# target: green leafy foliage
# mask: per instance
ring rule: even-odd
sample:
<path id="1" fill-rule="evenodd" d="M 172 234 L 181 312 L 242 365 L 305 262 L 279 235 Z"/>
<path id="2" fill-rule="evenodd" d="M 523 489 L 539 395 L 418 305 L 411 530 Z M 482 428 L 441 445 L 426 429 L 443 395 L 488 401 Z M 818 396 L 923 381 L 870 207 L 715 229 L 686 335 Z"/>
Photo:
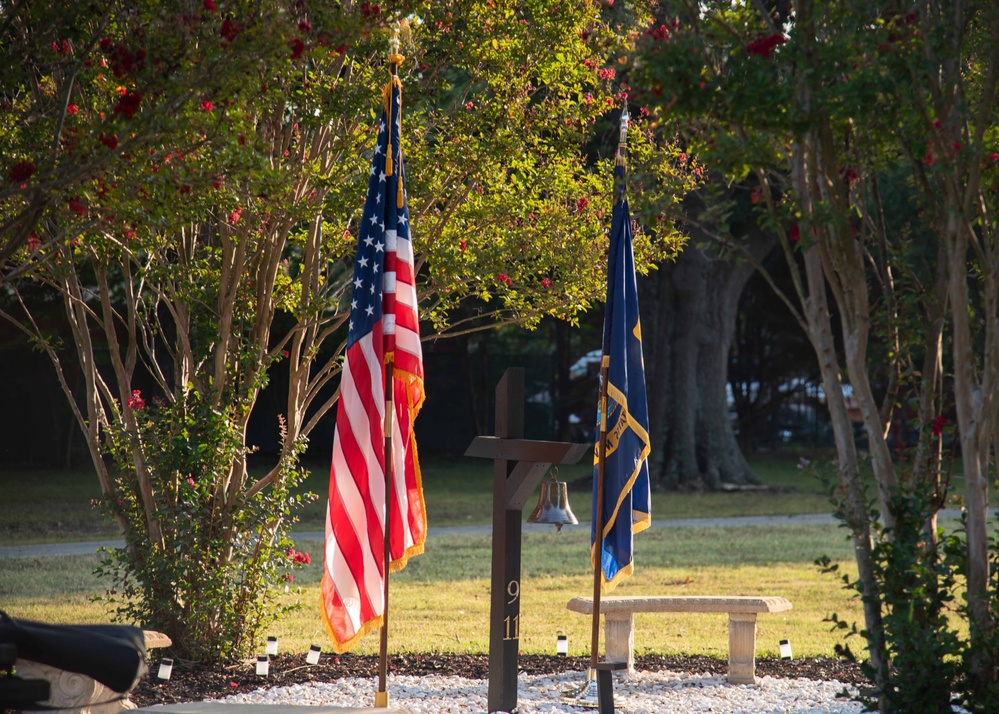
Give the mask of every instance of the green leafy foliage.
<path id="1" fill-rule="evenodd" d="M 107 550 L 97 573 L 111 581 L 104 600 L 123 621 L 144 623 L 149 628 L 172 633 L 178 656 L 198 661 L 231 661 L 253 651 L 267 625 L 287 612 L 289 606 L 274 608 L 281 586 L 293 582 L 292 568 L 310 562 L 311 556 L 294 550 L 287 533 L 296 520 L 292 512 L 307 496 L 291 494 L 305 474 L 293 464 L 295 454 L 281 465 L 281 476 L 271 489 L 244 493 L 234 509 L 226 503 L 226 481 L 217 475 L 230 473 L 234 463 L 240 463 L 244 445 L 237 421 L 195 392 L 188 392 L 183 400 L 173 404 L 144 405 L 138 391 L 132 397 L 137 419 L 135 430 L 121 429 L 111 440 L 120 446 L 114 450 L 116 495 L 104 498 L 107 510 L 126 523 L 126 547 Z M 159 529 L 151 533 L 131 461 L 135 450 L 124 444 L 138 439 L 143 460 L 149 464 L 149 485 L 159 495 L 157 511 L 151 514 Z"/>
<path id="2" fill-rule="evenodd" d="M 630 46 L 626 32 L 605 22 L 591 2 L 490 2 L 314 4 L 288 0 L 204 0 L 79 6 L 64 14 L 62 3 L 18 3 L 4 10 L 3 128 L 0 132 L 0 219 L 4 227 L 0 259 L 9 295 L 2 316 L 21 326 L 50 358 L 85 434 L 108 506 L 126 537 L 126 548 L 110 554 L 102 570 L 112 581 L 110 600 L 121 616 L 164 631 L 194 660 L 228 660 L 246 655 L 270 613 L 273 589 L 286 571 L 285 542 L 300 454 L 310 433 L 334 406 L 342 356 L 354 245 L 387 70 L 384 61 L 390 25 L 409 19 L 402 38 L 403 138 L 422 312 L 436 334 L 458 334 L 506 323 L 532 327 L 549 314 L 569 321 L 602 295 L 612 185 L 608 161 L 594 166 L 581 147 L 599 118 L 618 111 L 623 95 L 607 65 Z M 249 423 L 261 390 L 277 373 L 282 380 L 278 449 L 264 475 L 251 477 L 247 465 Z M 678 193 L 693 182 L 685 168 L 657 158 L 659 146 L 640 121 L 633 132 L 635 153 L 647 166 L 650 192 Z M 645 262 L 670 254 L 679 238 L 669 219 L 656 234 L 639 234 L 636 251 Z M 67 321 L 54 329 L 40 316 L 53 297 L 62 303 Z"/>

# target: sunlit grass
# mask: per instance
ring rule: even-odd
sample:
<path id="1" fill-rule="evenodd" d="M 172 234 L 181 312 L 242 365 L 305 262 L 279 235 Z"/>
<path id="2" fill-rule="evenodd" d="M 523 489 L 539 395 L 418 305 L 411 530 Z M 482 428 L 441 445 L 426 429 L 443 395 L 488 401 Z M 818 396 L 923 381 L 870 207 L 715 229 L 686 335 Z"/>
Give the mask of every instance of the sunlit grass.
<path id="1" fill-rule="evenodd" d="M 847 620 L 862 620 L 860 607 L 833 577 L 821 574 L 811 560 L 825 553 L 852 573 L 851 546 L 835 526 L 738 527 L 734 528 L 654 528 L 636 536 L 636 571 L 613 594 L 780 595 L 792 601 L 793 611 L 758 617 L 758 653 L 775 655 L 780 638 L 790 640 L 797 656 L 831 655 L 842 638 L 822 620 L 832 612 Z M 392 576 L 390 587 L 390 648 L 397 652 L 488 653 L 491 545 L 488 535 L 429 537 L 424 554 L 412 559 L 406 569 Z M 567 635 L 571 654 L 588 654 L 591 619 L 565 609 L 570 598 L 592 593 L 592 574 L 588 560 L 588 532 L 579 529 L 560 533 L 528 533 L 523 536 L 520 649 L 526 653 L 553 653 L 558 633 Z M 89 598 L 102 588 L 92 572 L 99 558 L 95 555 L 0 560 L 0 599 L 11 616 L 53 622 L 108 622 L 107 612 Z M 726 615 L 690 614 L 637 615 L 635 652 L 702 654 L 726 657 L 728 643 Z M 313 643 L 330 648 L 319 618 L 320 557 L 314 557 L 311 565 L 296 570 L 294 587 L 280 597 L 287 603 L 299 602 L 303 607 L 270 628 L 284 651 L 305 651 Z M 354 650 L 359 653 L 377 653 L 378 637 L 368 637 Z M 296 546 L 318 556 L 322 544 L 308 540 Z"/>

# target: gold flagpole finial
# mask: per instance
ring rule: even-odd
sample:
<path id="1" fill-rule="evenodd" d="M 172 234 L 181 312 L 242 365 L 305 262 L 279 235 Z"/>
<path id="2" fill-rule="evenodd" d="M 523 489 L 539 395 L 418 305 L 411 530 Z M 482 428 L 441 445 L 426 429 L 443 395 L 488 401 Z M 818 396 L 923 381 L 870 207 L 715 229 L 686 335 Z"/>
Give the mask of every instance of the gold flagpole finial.
<path id="1" fill-rule="evenodd" d="M 627 149 L 627 136 L 630 118 L 626 99 L 620 117 L 620 126 L 619 145 L 615 160 L 615 164 L 619 166 L 624 166 L 626 161 Z"/>
<path id="2" fill-rule="evenodd" d="M 619 146 L 626 146 L 627 142 L 627 136 L 630 119 L 628 108 L 627 100 L 625 100 L 624 106 L 623 106 L 620 119 L 620 131 Z"/>
<path id="3" fill-rule="evenodd" d="M 399 26 L 397 25 L 393 30 L 389 43 L 388 62 L 389 62 L 391 71 L 395 72 L 397 68 L 404 60 L 404 56 L 400 54 L 400 49 L 401 43 L 399 37 Z"/>

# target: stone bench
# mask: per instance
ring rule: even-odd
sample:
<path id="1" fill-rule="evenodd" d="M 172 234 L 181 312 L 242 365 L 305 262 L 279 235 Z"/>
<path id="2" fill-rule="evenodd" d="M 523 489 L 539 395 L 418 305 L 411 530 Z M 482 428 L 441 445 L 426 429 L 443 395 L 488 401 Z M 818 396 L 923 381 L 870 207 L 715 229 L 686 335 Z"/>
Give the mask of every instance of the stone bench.
<path id="1" fill-rule="evenodd" d="M 600 598 L 600 611 L 604 618 L 606 661 L 626 662 L 629 674 L 634 671 L 634 613 L 670 612 L 729 613 L 729 661 L 728 682 L 735 684 L 755 684 L 756 619 L 758 613 L 772 613 L 790 610 L 793 605 L 784 597 L 698 596 L 606 596 Z M 571 611 L 591 615 L 593 611 L 593 599 L 589 597 L 578 597 L 568 601 L 567 608 Z"/>

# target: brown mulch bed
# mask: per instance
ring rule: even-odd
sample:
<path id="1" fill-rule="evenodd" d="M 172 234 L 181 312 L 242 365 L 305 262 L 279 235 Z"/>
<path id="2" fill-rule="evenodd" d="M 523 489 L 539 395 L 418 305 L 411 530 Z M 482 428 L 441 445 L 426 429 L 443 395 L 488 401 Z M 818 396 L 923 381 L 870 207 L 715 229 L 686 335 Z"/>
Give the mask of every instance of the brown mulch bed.
<path id="1" fill-rule="evenodd" d="M 306 664 L 304 654 L 284 654 L 271 657 L 268 677 L 255 675 L 255 660 L 225 668 L 187 667 L 175 664 L 170 681 L 157 679 L 158 663 L 152 667 L 150 673 L 130 694 L 130 700 L 140 707 L 156 704 L 199 701 L 257 689 L 311 682 L 331 682 L 348 677 L 378 677 L 378 656 L 323 653 L 317 665 Z M 830 658 L 795 659 L 757 658 L 756 675 L 819 680 L 837 679 L 842 682 L 861 685 L 869 683 L 857 664 Z M 410 675 L 443 674 L 478 679 L 488 679 L 488 655 L 427 654 L 392 655 L 389 659 L 390 675 Z M 706 656 L 678 656 L 649 655 L 636 657 L 637 670 L 724 674 L 727 670 L 727 662 Z M 583 672 L 589 665 L 589 657 L 561 657 L 550 655 L 522 655 L 519 659 L 520 672 L 526 674 L 551 674 L 576 671 Z"/>

